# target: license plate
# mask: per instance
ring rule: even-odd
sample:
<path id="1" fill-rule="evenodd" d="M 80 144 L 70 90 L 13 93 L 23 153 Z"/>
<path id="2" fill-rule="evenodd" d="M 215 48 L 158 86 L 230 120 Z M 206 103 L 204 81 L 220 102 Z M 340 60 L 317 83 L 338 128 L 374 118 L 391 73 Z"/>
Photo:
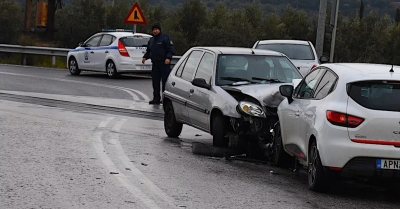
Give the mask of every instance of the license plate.
<path id="1" fill-rule="evenodd" d="M 400 170 L 400 160 L 396 160 L 382 159 L 377 159 L 376 164 L 377 168 L 380 169 L 399 170 Z"/>
<path id="2" fill-rule="evenodd" d="M 140 66 L 140 70 L 150 70 L 151 68 L 151 66 Z"/>

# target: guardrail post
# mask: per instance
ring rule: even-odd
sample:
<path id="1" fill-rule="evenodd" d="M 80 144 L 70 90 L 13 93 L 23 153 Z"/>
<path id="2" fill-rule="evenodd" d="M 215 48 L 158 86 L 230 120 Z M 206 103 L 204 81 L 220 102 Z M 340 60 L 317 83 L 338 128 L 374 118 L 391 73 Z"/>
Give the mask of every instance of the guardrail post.
<path id="1" fill-rule="evenodd" d="M 55 66 L 56 64 L 56 56 L 52 56 L 52 65 Z"/>
<path id="2" fill-rule="evenodd" d="M 23 65 L 26 65 L 26 58 L 27 60 L 26 54 L 22 54 L 23 58 Z"/>

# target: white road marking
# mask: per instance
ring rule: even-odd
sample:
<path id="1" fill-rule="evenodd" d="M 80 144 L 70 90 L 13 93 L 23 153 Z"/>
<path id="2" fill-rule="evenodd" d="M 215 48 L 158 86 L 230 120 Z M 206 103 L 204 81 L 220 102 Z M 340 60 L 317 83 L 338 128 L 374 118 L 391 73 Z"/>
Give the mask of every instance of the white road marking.
<path id="1" fill-rule="evenodd" d="M 93 145 L 99 157 L 110 172 L 114 172 L 119 174 L 113 174 L 114 177 L 118 179 L 123 186 L 125 186 L 130 193 L 137 198 L 142 202 L 149 208 L 153 209 L 157 209 L 160 208 L 154 201 L 145 195 L 142 191 L 129 181 L 129 180 L 125 175 L 120 172 L 113 162 L 107 155 L 107 154 L 103 145 L 102 139 L 103 131 L 101 130 L 96 130 L 93 135 Z M 114 118 L 110 117 L 98 124 L 98 128 L 105 128 L 109 122 Z"/>
<path id="2" fill-rule="evenodd" d="M 175 208 L 177 207 L 174 200 L 170 197 L 158 187 L 150 180 L 134 165 L 129 158 L 125 153 L 124 150 L 121 145 L 119 139 L 119 133 L 123 125 L 127 120 L 128 119 L 121 119 L 116 123 L 112 129 L 113 133 L 111 138 L 110 143 L 115 146 L 119 158 L 122 162 L 126 168 L 130 168 L 133 176 L 138 180 L 151 191 L 166 202 L 172 207 Z"/>
<path id="3" fill-rule="evenodd" d="M 65 82 L 76 83 L 101 87 L 105 87 L 124 91 L 130 95 L 134 101 L 132 102 L 131 107 L 137 102 L 135 101 L 142 101 L 139 96 L 142 96 L 146 102 L 150 101 L 149 97 L 147 95 L 140 91 L 133 89 L 117 86 L 103 84 L 86 82 L 80 81 L 71 80 L 67 79 L 53 78 L 38 76 L 21 74 L 17 73 L 1 72 L 0 73 L 1 74 L 10 75 L 28 77 L 43 79 L 50 80 Z"/>
<path id="4" fill-rule="evenodd" d="M 109 122 L 113 120 L 115 118 L 113 117 L 108 117 L 107 119 L 101 122 L 98 126 L 100 128 L 105 128 Z"/>

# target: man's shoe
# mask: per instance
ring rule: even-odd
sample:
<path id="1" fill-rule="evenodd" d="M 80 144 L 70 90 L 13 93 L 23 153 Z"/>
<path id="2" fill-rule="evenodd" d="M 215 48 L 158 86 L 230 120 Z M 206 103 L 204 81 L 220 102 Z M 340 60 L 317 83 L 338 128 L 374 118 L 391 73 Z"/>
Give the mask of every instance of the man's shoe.
<path id="1" fill-rule="evenodd" d="M 149 102 L 149 104 L 158 105 L 160 104 L 160 101 L 157 101 L 153 100 Z"/>

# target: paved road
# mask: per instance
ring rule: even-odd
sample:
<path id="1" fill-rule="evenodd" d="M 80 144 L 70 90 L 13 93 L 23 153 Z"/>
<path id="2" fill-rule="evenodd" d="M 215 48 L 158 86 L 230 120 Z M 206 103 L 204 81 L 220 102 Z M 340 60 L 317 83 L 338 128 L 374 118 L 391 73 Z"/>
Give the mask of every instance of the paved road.
<path id="1" fill-rule="evenodd" d="M 149 78 L 126 76 L 124 75 L 117 79 L 110 79 L 105 74 L 88 72 L 84 72 L 79 76 L 71 76 L 67 70 L 42 68 L 25 67 L 8 65 L 0 65 L 0 90 L 24 91 L 66 95 L 87 96 L 93 96 L 110 98 L 144 100 L 149 101 L 152 97 L 152 86 Z M 138 98 L 131 98 L 136 95 Z M 133 93 L 133 96 L 127 92 Z M 120 90 L 125 89 L 126 91 Z"/>
<path id="2" fill-rule="evenodd" d="M 0 99 L 0 208 L 188 208 L 364 208 L 398 208 L 400 204 L 399 191 L 392 193 L 386 191 L 382 188 L 352 183 L 339 183 L 327 194 L 318 194 L 306 190 L 307 180 L 303 171 L 298 178 L 289 171 L 267 165 L 207 157 L 191 154 L 191 142 L 211 143 L 211 136 L 195 129 L 185 126 L 181 139 L 171 139 L 165 137 L 162 120 L 137 117 L 133 114 L 117 114 L 99 109 L 91 110 L 67 103 L 63 106 L 50 105 L 37 98 L 35 104 L 29 104 L 31 100 L 11 101 L 4 97 Z M 130 89 L 144 91 L 150 86 L 148 80 L 129 78 L 122 81 L 131 81 L 120 85 L 120 81 L 94 76 L 69 77 L 66 71 L 43 69 L 32 69 L 0 66 L 0 90 L 13 90 L 52 94 L 79 95 L 81 87 L 89 89 L 80 96 L 104 95 L 109 98 L 120 99 L 132 99 L 132 95 L 123 90 Z M 53 83 L 53 79 L 68 79 L 86 82 L 110 82 L 106 85 L 123 87 L 100 90 L 88 84 L 74 83 L 66 88 L 61 80 Z M 10 84 L 23 81 L 28 82 L 11 87 L 3 84 L 6 80 Z M 30 76 L 27 81 L 18 74 L 26 74 Z M 75 96 L 64 96 L 66 100 Z M 49 77 L 43 80 L 40 75 Z M 138 80 L 137 84 L 130 82 Z"/>

